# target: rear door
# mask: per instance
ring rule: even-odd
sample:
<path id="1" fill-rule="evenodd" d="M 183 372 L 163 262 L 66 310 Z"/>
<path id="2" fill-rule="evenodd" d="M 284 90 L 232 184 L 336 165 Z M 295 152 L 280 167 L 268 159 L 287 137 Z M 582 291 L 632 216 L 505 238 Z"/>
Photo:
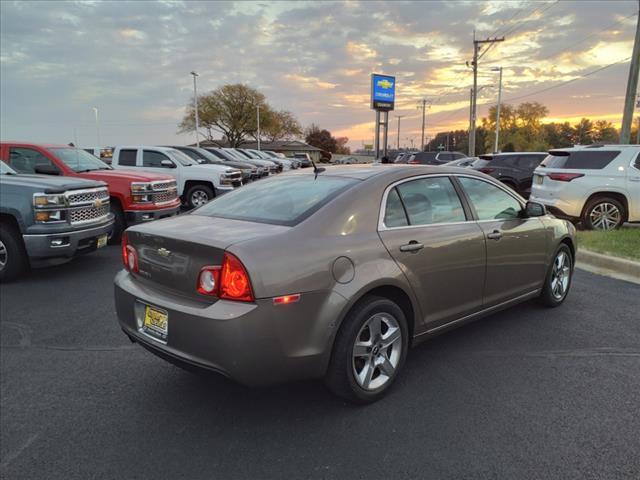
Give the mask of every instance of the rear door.
<path id="1" fill-rule="evenodd" d="M 634 155 L 636 157 L 632 159 L 630 167 L 627 172 L 627 190 L 629 194 L 629 221 L 640 221 L 640 152 Z"/>
<path id="2" fill-rule="evenodd" d="M 528 198 L 531 192 L 533 176 L 533 172 L 544 159 L 547 156 L 543 154 L 520 154 L 516 162 L 518 186 L 518 191 L 527 198 Z"/>
<path id="3" fill-rule="evenodd" d="M 485 241 L 483 231 L 472 218 L 471 213 L 463 203 L 450 177 L 445 175 L 429 175 L 406 179 L 391 187 L 386 191 L 378 233 L 387 249 L 406 275 L 421 306 L 427 328 L 432 328 L 461 317 L 481 307 L 485 272 Z"/>
<path id="4" fill-rule="evenodd" d="M 546 260 L 547 244 L 545 228 L 540 218 L 521 218 L 520 213 L 524 205 L 519 199 L 506 188 L 483 179 L 463 176 L 456 177 L 467 196 L 486 239 L 486 279 L 483 296 L 485 308 L 531 292 L 542 285 L 546 271 Z"/>

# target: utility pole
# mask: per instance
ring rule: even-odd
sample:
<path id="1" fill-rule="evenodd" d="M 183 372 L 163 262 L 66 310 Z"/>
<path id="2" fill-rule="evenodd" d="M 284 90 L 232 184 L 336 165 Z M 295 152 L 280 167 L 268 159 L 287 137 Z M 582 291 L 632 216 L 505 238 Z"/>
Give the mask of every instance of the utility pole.
<path id="1" fill-rule="evenodd" d="M 483 40 L 476 40 L 475 35 L 475 29 L 474 32 L 474 38 L 473 42 L 474 46 L 473 69 L 473 89 L 471 111 L 471 128 L 469 136 L 470 151 L 470 156 L 475 156 L 476 130 L 477 106 L 477 76 L 479 56 L 479 51 L 481 46 L 486 44 L 491 45 L 491 44 L 504 41 L 505 37 L 498 38 L 496 37 Z"/>
<path id="2" fill-rule="evenodd" d="M 426 112 L 427 104 L 426 106 L 427 100 L 423 98 L 421 102 L 422 106 L 422 126 L 421 147 L 421 151 L 425 151 L 425 124 Z"/>
<path id="3" fill-rule="evenodd" d="M 630 133 L 633 115 L 635 94 L 637 90 L 640 67 L 640 15 L 638 15 L 638 19 L 633 50 L 631 60 L 626 92 L 623 116 L 621 129 L 620 140 L 621 145 L 630 143 Z"/>
<path id="4" fill-rule="evenodd" d="M 469 125 L 468 146 L 468 156 L 470 157 L 475 155 L 472 154 L 471 139 L 472 124 L 473 108 L 473 88 L 471 88 L 470 91 L 470 102 L 469 121 Z"/>
<path id="5" fill-rule="evenodd" d="M 92 110 L 94 111 L 96 127 L 97 143 L 97 147 L 101 147 L 99 125 L 98 108 L 93 106 Z"/>
<path id="6" fill-rule="evenodd" d="M 397 140 L 397 150 L 401 149 L 400 148 L 400 119 L 406 115 L 396 115 L 396 117 L 398 120 Z"/>
<path id="7" fill-rule="evenodd" d="M 260 135 L 260 106 L 258 103 L 257 108 L 257 146 L 259 151 L 261 150 Z"/>
<path id="8" fill-rule="evenodd" d="M 499 71 L 499 81 L 498 96 L 498 100 L 496 112 L 496 127 L 495 142 L 494 153 L 499 153 L 499 143 L 500 121 L 501 98 L 502 82 L 503 69 L 501 65 L 500 67 L 496 67 L 492 68 L 492 71 Z"/>
<path id="9" fill-rule="evenodd" d="M 199 126 L 199 112 L 198 103 L 197 90 L 196 79 L 199 75 L 194 71 L 189 72 L 193 76 L 194 92 L 194 97 L 195 119 L 195 126 L 196 146 L 199 147 L 199 138 L 198 134 Z"/>

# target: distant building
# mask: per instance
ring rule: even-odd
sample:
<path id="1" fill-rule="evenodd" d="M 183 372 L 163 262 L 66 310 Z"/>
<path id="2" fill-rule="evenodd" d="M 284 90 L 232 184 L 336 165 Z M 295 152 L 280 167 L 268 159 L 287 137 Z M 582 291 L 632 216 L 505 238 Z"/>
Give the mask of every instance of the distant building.
<path id="1" fill-rule="evenodd" d="M 260 150 L 269 150 L 291 156 L 296 153 L 308 153 L 313 161 L 318 162 L 320 161 L 323 151 L 316 147 L 307 144 L 301 141 L 293 140 L 289 141 L 278 141 L 272 142 L 260 141 Z M 212 141 L 207 140 L 199 142 L 201 147 L 227 147 L 230 145 L 224 140 L 218 140 Z M 252 141 L 242 143 L 241 148 L 257 149 L 258 147 L 257 142 Z M 194 144 L 190 146 L 196 146 Z"/>

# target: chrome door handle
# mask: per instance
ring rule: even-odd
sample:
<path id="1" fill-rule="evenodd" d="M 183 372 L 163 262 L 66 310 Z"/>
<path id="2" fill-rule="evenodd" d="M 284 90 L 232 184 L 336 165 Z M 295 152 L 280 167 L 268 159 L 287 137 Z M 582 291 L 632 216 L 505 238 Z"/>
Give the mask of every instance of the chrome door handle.
<path id="1" fill-rule="evenodd" d="M 412 241 L 407 244 L 403 245 L 400 246 L 400 251 L 403 252 L 416 252 L 424 248 L 424 245 L 415 241 Z"/>
<path id="2" fill-rule="evenodd" d="M 499 240 L 502 238 L 502 234 L 500 231 L 496 230 L 494 230 L 494 231 L 488 234 L 487 233 L 487 238 L 493 240 Z"/>

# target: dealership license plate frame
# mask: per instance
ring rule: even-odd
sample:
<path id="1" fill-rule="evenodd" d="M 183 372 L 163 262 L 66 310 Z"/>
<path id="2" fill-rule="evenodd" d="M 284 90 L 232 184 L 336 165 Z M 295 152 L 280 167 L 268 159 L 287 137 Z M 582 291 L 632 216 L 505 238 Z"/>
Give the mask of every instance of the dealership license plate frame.
<path id="1" fill-rule="evenodd" d="M 140 329 L 142 333 L 166 344 L 168 336 L 168 328 L 169 316 L 167 311 L 161 308 L 149 304 L 143 303 L 144 308 L 143 313 L 142 324 Z"/>

